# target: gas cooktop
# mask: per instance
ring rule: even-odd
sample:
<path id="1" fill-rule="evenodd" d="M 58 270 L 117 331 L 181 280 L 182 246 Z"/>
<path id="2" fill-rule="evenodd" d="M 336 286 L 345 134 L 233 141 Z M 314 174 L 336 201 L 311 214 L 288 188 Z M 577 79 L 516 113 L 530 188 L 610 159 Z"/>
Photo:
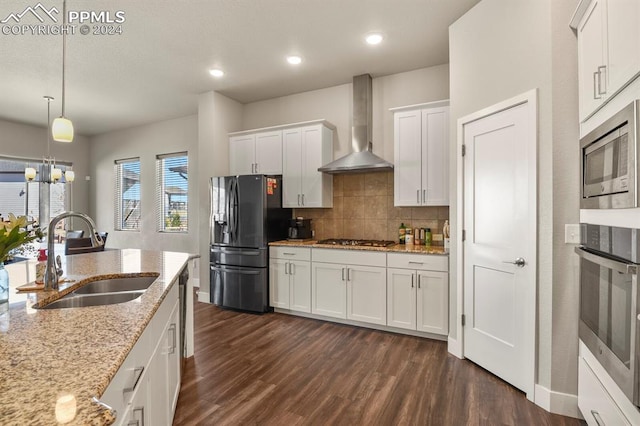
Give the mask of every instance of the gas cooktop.
<path id="1" fill-rule="evenodd" d="M 357 246 L 380 247 L 388 247 L 396 244 L 394 241 L 376 240 L 369 240 L 347 239 L 325 239 L 317 242 L 318 244 L 322 244 L 344 246 Z"/>

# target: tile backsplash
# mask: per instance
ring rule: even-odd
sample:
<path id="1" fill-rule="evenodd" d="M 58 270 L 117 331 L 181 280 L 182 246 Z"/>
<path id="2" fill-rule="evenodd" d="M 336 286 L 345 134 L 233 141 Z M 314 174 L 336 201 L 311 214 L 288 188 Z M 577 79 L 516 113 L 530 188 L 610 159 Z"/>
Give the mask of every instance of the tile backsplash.
<path id="1" fill-rule="evenodd" d="M 315 232 L 315 239 L 338 238 L 361 239 L 398 240 L 398 229 L 401 223 L 414 228 L 431 228 L 433 234 L 441 234 L 444 223 L 449 217 L 449 206 L 429 207 L 394 207 L 394 172 L 377 172 L 375 173 L 349 174 L 333 174 L 333 208 L 301 209 L 294 209 L 295 217 L 312 218 L 312 228 Z M 443 244 L 434 241 L 434 245 Z"/>

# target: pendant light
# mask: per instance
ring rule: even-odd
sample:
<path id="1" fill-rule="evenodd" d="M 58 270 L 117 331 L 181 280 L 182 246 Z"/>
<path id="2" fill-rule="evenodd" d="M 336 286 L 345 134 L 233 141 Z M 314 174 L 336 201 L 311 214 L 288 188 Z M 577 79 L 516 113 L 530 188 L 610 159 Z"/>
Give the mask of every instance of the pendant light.
<path id="1" fill-rule="evenodd" d="M 51 130 L 54 141 L 63 142 L 67 143 L 72 142 L 74 135 L 74 130 L 72 122 L 65 117 L 65 73 L 66 51 L 66 23 L 67 19 L 66 0 L 63 0 L 63 44 L 62 67 L 62 109 L 61 116 L 55 119 L 52 125 Z"/>

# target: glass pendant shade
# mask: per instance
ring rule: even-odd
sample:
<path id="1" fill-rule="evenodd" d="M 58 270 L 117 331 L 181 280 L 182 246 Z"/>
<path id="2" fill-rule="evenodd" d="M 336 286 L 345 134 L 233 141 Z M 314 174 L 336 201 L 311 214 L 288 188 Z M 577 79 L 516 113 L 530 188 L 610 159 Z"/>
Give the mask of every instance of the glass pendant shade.
<path id="1" fill-rule="evenodd" d="M 36 173 L 37 173 L 35 168 L 33 168 L 29 167 L 25 169 L 25 179 L 30 182 L 31 181 L 33 181 L 36 177 Z"/>
<path id="2" fill-rule="evenodd" d="M 75 175 L 74 171 L 70 170 L 66 170 L 68 171 L 65 171 L 65 180 L 70 183 L 74 181 L 75 179 Z"/>
<path id="3" fill-rule="evenodd" d="M 51 171 L 51 181 L 55 183 L 56 182 L 61 179 L 62 175 L 62 170 L 57 168 L 52 168 Z"/>
<path id="4" fill-rule="evenodd" d="M 55 119 L 52 124 L 52 136 L 54 141 L 60 142 L 64 142 L 69 143 L 73 141 L 74 133 L 74 129 L 71 120 L 61 116 Z"/>

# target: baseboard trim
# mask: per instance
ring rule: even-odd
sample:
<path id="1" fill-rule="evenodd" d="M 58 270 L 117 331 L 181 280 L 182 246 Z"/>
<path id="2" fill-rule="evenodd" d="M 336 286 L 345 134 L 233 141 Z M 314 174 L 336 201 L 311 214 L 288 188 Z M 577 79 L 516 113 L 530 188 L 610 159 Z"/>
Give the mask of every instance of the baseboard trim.
<path id="1" fill-rule="evenodd" d="M 553 391 L 536 383 L 535 388 L 535 404 L 549 412 L 566 416 L 583 419 L 578 407 L 578 399 L 577 395 L 564 393 Z"/>
<path id="2" fill-rule="evenodd" d="M 460 359 L 464 359 L 464 357 L 462 347 L 462 341 L 451 337 L 452 336 L 449 336 L 447 342 L 448 340 L 448 352 L 453 355 Z"/>
<path id="3" fill-rule="evenodd" d="M 208 292 L 204 292 L 200 290 L 199 292 L 198 290 L 198 300 L 199 302 L 210 303 L 210 293 Z"/>

